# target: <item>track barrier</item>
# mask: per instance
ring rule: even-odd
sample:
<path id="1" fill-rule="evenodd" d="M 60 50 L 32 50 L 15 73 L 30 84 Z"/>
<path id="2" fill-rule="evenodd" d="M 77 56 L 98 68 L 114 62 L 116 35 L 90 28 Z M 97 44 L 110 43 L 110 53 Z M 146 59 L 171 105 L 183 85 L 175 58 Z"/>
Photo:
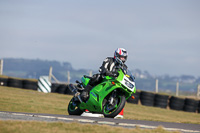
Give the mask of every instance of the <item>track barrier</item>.
<path id="1" fill-rule="evenodd" d="M 135 100 L 130 97 L 127 101 L 128 103 L 137 104 L 141 104 L 145 106 L 151 106 L 155 107 L 166 108 L 168 107 L 173 110 L 183 111 L 196 113 L 200 113 L 200 100 L 198 99 L 186 98 L 182 98 L 175 96 L 173 96 L 158 94 L 146 91 L 142 91 L 138 90 L 133 94 L 131 95 L 135 97 Z M 4 86 L 13 87 L 17 88 L 34 90 L 46 93 L 50 93 L 50 92 L 62 94 L 72 95 L 70 90 L 69 92 L 68 84 L 55 83 L 51 83 L 48 76 L 42 76 L 37 80 L 23 79 L 12 77 L 1 77 L 0 80 L 0 86 Z"/>
<path id="2" fill-rule="evenodd" d="M 50 93 L 51 91 L 51 82 L 49 81 L 49 77 L 47 76 L 40 76 L 39 80 L 38 81 L 38 90 L 39 92 Z"/>

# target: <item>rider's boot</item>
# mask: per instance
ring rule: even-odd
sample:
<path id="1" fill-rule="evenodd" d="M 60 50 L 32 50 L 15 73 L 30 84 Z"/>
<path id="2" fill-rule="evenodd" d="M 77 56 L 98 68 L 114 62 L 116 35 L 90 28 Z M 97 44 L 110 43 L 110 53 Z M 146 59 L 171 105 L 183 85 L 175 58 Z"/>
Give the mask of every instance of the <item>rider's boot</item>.
<path id="1" fill-rule="evenodd" d="M 92 86 L 88 84 L 85 88 L 81 93 L 81 99 L 84 101 L 86 101 L 89 96 L 89 92 L 92 88 Z"/>

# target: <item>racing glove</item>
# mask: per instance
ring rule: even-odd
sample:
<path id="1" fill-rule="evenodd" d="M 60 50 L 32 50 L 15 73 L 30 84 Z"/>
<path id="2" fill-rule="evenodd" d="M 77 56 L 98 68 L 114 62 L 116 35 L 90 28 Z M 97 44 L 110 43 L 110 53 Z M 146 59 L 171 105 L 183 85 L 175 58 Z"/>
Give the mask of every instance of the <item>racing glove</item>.
<path id="1" fill-rule="evenodd" d="M 119 73 L 117 72 L 113 72 L 113 77 L 118 77 L 119 75 Z"/>

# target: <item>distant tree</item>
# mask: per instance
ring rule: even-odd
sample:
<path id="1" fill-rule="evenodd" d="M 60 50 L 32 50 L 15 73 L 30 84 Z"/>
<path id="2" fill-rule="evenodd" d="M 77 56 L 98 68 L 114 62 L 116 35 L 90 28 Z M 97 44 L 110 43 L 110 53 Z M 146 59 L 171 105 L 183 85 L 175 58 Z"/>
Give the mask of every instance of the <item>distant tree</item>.
<path id="1" fill-rule="evenodd" d="M 194 80 L 196 78 L 194 76 L 188 75 L 182 75 L 180 78 L 183 80 Z"/>
<path id="2" fill-rule="evenodd" d="M 200 77 L 198 77 L 195 82 L 200 84 Z"/>
<path id="3" fill-rule="evenodd" d="M 140 74 L 142 74 L 142 71 L 139 69 L 135 69 L 134 72 Z"/>

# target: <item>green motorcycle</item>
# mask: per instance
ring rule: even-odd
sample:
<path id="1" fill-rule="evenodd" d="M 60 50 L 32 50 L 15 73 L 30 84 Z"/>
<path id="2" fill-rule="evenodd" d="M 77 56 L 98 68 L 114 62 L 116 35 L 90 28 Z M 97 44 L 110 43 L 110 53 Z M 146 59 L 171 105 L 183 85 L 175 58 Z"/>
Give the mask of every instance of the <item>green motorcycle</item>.
<path id="1" fill-rule="evenodd" d="M 81 82 L 77 81 L 76 82 L 78 87 L 77 87 L 72 84 L 69 85 L 69 89 L 75 94 L 73 98 L 71 100 L 68 105 L 68 111 L 69 115 L 81 115 L 86 109 L 93 113 L 98 113 L 103 114 L 105 118 L 106 117 L 113 118 L 120 113 L 123 108 L 124 108 L 126 100 L 131 96 L 131 94 L 136 92 L 136 88 L 134 79 L 135 79 L 131 73 L 128 69 L 125 70 L 121 68 L 118 70 L 119 76 L 117 77 L 104 76 L 102 82 L 95 86 L 93 88 L 89 93 L 89 99 L 85 102 L 81 99 L 80 95 L 81 91 L 83 91 L 84 87 L 88 84 L 91 77 L 85 76 L 85 75 L 81 78 Z"/>

